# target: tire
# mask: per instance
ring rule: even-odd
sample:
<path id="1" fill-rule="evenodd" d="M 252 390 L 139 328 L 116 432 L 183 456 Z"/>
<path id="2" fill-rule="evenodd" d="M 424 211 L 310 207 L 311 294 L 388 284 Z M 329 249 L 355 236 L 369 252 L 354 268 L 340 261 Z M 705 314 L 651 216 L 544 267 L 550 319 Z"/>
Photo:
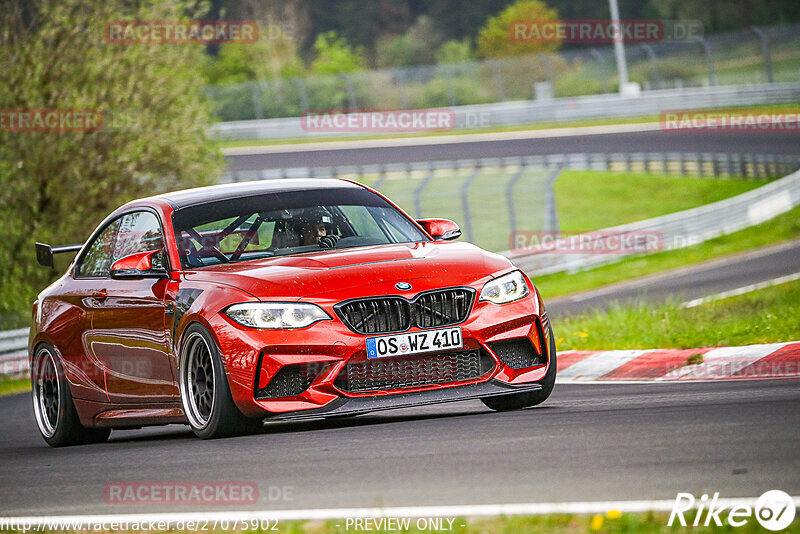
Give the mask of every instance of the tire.
<path id="1" fill-rule="evenodd" d="M 192 324 L 184 333 L 179 363 L 179 382 L 182 405 L 190 425 L 196 436 L 202 439 L 210 439 L 255 433 L 263 427 L 263 420 L 249 418 L 240 412 L 233 401 L 227 377 L 223 367 L 221 356 L 211 335 L 204 327 L 198 324 Z"/>
<path id="2" fill-rule="evenodd" d="M 550 395 L 554 387 L 556 376 L 557 361 L 554 338 L 551 326 L 549 329 L 549 345 L 550 365 L 545 375 L 539 383 L 542 385 L 542 389 L 538 391 L 482 398 L 482 402 L 491 409 L 497 411 L 503 411 L 516 410 L 537 405 L 545 401 Z"/>
<path id="3" fill-rule="evenodd" d="M 53 347 L 47 344 L 41 344 L 36 348 L 31 368 L 32 397 L 35 419 L 39 430 L 44 440 L 52 447 L 56 447 L 105 442 L 108 438 L 112 429 L 106 428 L 87 428 L 81 424 L 72 399 L 70 387 L 65 375 L 63 366 Z"/>

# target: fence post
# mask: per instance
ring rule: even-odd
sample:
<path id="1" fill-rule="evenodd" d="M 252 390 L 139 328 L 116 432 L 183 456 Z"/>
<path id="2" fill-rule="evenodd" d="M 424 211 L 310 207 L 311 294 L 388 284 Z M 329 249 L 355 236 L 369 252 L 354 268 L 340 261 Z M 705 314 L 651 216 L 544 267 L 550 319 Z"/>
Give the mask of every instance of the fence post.
<path id="1" fill-rule="evenodd" d="M 757 35 L 761 42 L 765 70 L 768 83 L 774 83 L 773 69 L 772 68 L 769 40 L 765 32 L 757 27 L 753 26 L 750 29 Z"/>
<path id="2" fill-rule="evenodd" d="M 713 62 L 713 58 L 711 49 L 710 44 L 705 38 L 700 37 L 699 42 L 703 49 L 705 57 L 709 81 L 709 85 L 713 86 L 717 85 L 718 81 L 715 74 Z"/>
<path id="3" fill-rule="evenodd" d="M 499 61 L 492 59 L 489 63 L 493 71 L 494 82 L 497 94 L 497 102 L 505 101 L 505 92 L 504 88 L 502 72 L 500 68 Z"/>
<path id="4" fill-rule="evenodd" d="M 545 221 L 545 230 L 553 232 L 555 235 L 560 237 L 560 227 L 557 214 L 557 209 L 555 199 L 554 183 L 562 171 L 565 165 L 564 163 L 559 163 L 551 172 L 547 180 L 546 204 Z"/>
<path id="5" fill-rule="evenodd" d="M 445 79 L 449 104 L 452 106 L 456 106 L 456 101 L 455 90 L 453 84 L 453 80 L 451 70 L 451 65 L 447 64 L 443 64 L 438 67 L 443 71 L 443 75 Z"/>
<path id="6" fill-rule="evenodd" d="M 350 111 L 357 111 L 357 101 L 354 86 L 352 82 L 352 76 L 345 74 L 340 75 L 344 81 L 345 85 L 348 95 L 348 107 Z"/>
<path id="7" fill-rule="evenodd" d="M 481 171 L 480 161 L 476 162 L 476 163 L 472 173 L 462 186 L 460 192 L 461 194 L 465 225 L 468 242 L 474 242 L 474 235 L 471 215 L 469 205 L 468 190 Z"/>
<path id="8" fill-rule="evenodd" d="M 553 96 L 555 96 L 554 83 L 551 58 L 548 54 L 539 53 L 539 55 L 542 59 L 542 60 L 547 78 L 547 80 L 553 89 Z"/>
<path id="9" fill-rule="evenodd" d="M 301 78 L 293 78 L 293 81 L 297 87 L 301 105 L 303 111 L 310 111 L 310 103 L 306 86 L 304 80 Z"/>
<path id="10" fill-rule="evenodd" d="M 432 178 L 435 171 L 432 161 L 429 164 L 429 170 L 427 175 L 422 181 L 420 185 L 414 190 L 413 195 L 413 201 L 414 201 L 416 217 L 421 218 L 423 217 L 421 205 L 421 195 L 424 190 L 427 186 Z"/>
<path id="11" fill-rule="evenodd" d="M 264 118 L 263 115 L 263 110 L 261 100 L 260 82 L 250 82 L 250 88 L 251 96 L 255 118 L 260 120 Z"/>
<path id="12" fill-rule="evenodd" d="M 523 175 L 526 169 L 524 160 L 517 171 L 506 184 L 505 191 L 509 216 L 510 244 L 510 249 L 514 249 L 514 239 L 517 229 L 517 224 L 513 194 L 513 189 L 515 185 Z"/>
<path id="13" fill-rule="evenodd" d="M 602 55 L 598 50 L 594 48 L 590 48 L 589 52 L 596 61 L 598 65 L 602 80 L 603 93 L 605 94 L 609 92 L 608 89 L 608 80 L 604 61 Z"/>
<path id="14" fill-rule="evenodd" d="M 660 89 L 662 88 L 662 84 L 660 75 L 658 69 L 656 54 L 651 46 L 647 44 L 642 44 L 641 46 L 645 51 L 649 59 L 653 80 L 657 88 Z"/>
<path id="15" fill-rule="evenodd" d="M 392 71 L 392 75 L 396 83 L 400 99 L 402 109 L 408 109 L 408 102 L 405 84 L 404 75 L 404 70 L 395 67 Z"/>
<path id="16" fill-rule="evenodd" d="M 379 165 L 379 172 L 377 181 L 372 185 L 372 188 L 378 190 L 386 179 L 387 173 L 385 165 Z"/>

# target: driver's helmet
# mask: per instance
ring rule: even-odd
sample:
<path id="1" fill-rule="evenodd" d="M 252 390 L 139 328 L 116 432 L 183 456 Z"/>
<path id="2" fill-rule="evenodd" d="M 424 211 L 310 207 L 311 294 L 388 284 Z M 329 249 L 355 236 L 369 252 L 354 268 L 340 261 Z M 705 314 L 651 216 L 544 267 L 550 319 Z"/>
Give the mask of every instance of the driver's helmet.
<path id="1" fill-rule="evenodd" d="M 324 223 L 326 226 L 326 230 L 330 233 L 332 229 L 333 218 L 330 212 L 325 208 L 321 206 L 314 207 L 306 208 L 296 217 L 296 222 L 295 227 L 301 230 L 306 227 L 314 226 L 320 223 Z"/>

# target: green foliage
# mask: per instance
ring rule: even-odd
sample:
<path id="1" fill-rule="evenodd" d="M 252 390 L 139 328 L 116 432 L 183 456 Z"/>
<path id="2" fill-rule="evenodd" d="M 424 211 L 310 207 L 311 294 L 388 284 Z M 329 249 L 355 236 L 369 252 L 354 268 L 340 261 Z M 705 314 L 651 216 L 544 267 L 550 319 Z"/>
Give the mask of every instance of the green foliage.
<path id="1" fill-rule="evenodd" d="M 462 40 L 450 40 L 443 43 L 437 51 L 435 58 L 437 63 L 445 64 L 466 62 L 473 60 L 473 54 L 471 45 L 468 39 Z"/>
<path id="2" fill-rule="evenodd" d="M 289 37 L 282 34 L 274 35 L 268 34 L 260 36 L 259 40 L 254 43 L 225 43 L 221 45 L 218 57 L 206 57 L 203 70 L 203 75 L 207 83 L 215 85 L 220 84 L 227 84 L 257 80 L 285 78 L 301 75 L 304 71 L 304 67 L 298 55 L 295 44 Z"/>
<path id="3" fill-rule="evenodd" d="M 362 50 L 351 47 L 344 38 L 339 37 L 334 30 L 318 35 L 314 45 L 317 56 L 312 63 L 311 69 L 314 74 L 338 74 L 355 72 L 366 68 Z"/>
<path id="4" fill-rule="evenodd" d="M 478 56 L 493 58 L 523 55 L 539 52 L 551 52 L 558 49 L 560 43 L 535 41 L 516 41 L 511 39 L 510 26 L 516 21 L 553 21 L 558 20 L 558 14 L 556 10 L 548 7 L 545 3 L 539 0 L 517 0 L 497 15 L 489 18 L 484 26 L 479 32 L 477 38 Z"/>
<path id="5" fill-rule="evenodd" d="M 435 26 L 431 18 L 423 15 L 419 17 L 411 27 L 403 35 L 385 37 L 379 40 L 376 45 L 376 62 L 379 67 L 394 67 L 432 64 L 437 60 L 435 54 L 442 41 L 441 35 Z"/>
<path id="6" fill-rule="evenodd" d="M 144 1 L 133 5 L 122 0 L 13 0 L 0 13 L 0 101 L 5 109 L 98 110 L 103 116 L 103 127 L 96 131 L 38 132 L 0 131 L 0 220 L 4 233 L 0 246 L 0 314 L 5 328 L 26 324 L 32 300 L 55 274 L 35 264 L 34 241 L 62 244 L 81 242 L 112 209 L 134 198 L 215 181 L 222 160 L 206 136 L 210 119 L 201 89 L 202 81 L 194 72 L 203 59 L 202 45 L 108 44 L 102 35 L 106 22 L 114 20 L 173 20 L 188 16 L 200 17 L 203 13 L 183 1 Z"/>

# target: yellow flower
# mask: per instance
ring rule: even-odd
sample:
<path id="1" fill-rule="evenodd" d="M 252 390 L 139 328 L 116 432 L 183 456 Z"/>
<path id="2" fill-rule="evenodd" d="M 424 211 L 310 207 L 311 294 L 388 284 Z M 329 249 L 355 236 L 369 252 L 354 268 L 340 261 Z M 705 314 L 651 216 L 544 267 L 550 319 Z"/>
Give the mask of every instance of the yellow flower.
<path id="1" fill-rule="evenodd" d="M 560 345 L 564 340 L 564 339 L 565 338 L 561 337 L 556 341 L 556 345 Z"/>
<path id="2" fill-rule="evenodd" d="M 598 530 L 602 527 L 603 523 L 603 516 L 600 514 L 596 514 L 592 519 L 590 525 L 592 530 Z"/>
<path id="3" fill-rule="evenodd" d="M 622 515 L 621 511 L 615 510 L 611 510 L 605 515 L 610 519 L 616 519 L 620 518 Z"/>
<path id="4" fill-rule="evenodd" d="M 588 336 L 589 335 L 585 332 L 576 333 L 578 334 L 577 335 L 582 338 L 587 338 Z"/>

